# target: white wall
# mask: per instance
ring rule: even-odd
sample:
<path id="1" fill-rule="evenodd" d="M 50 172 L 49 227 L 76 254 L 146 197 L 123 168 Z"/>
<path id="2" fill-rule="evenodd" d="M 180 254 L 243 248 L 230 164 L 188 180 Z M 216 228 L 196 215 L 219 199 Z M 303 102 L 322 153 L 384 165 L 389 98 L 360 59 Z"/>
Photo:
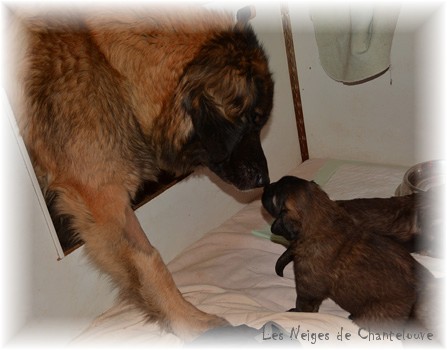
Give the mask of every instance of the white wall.
<path id="1" fill-rule="evenodd" d="M 436 158 L 437 154 L 416 152 L 418 144 L 415 135 L 417 109 L 416 102 L 421 91 L 415 89 L 416 81 L 416 36 L 425 21 L 429 19 L 430 13 L 437 10 L 439 3 L 427 2 L 421 3 L 403 2 L 396 29 L 391 54 L 391 71 L 373 80 L 360 85 L 348 86 L 332 80 L 323 70 L 320 63 L 308 3 L 292 2 L 290 6 L 301 92 L 305 122 L 309 146 L 310 157 L 325 157 L 358 160 L 390 164 L 411 165 L 420 161 Z M 430 139 L 433 135 L 424 127 L 424 135 L 421 128 L 418 134 L 419 138 Z M 420 41 L 418 50 L 426 50 L 425 43 Z M 420 66 L 420 70 L 425 70 L 427 66 Z M 425 35 L 431 36 L 432 32 Z"/>
<path id="2" fill-rule="evenodd" d="M 420 160 L 433 159 L 447 159 L 447 125 L 446 121 L 447 113 L 447 71 L 446 67 L 447 57 L 447 7 L 445 4 L 436 11 L 425 21 L 417 32 L 415 38 L 415 51 L 416 67 L 415 71 L 416 79 L 416 119 L 415 126 L 416 158 Z"/>

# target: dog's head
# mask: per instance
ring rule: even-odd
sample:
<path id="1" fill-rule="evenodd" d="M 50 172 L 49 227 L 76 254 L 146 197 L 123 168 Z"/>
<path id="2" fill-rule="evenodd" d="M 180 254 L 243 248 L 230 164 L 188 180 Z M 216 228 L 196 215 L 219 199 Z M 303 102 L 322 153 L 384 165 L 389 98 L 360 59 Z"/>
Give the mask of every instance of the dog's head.
<path id="1" fill-rule="evenodd" d="M 268 66 L 268 60 L 251 27 L 245 26 L 218 35 L 205 44 L 197 56 L 186 68 L 183 78 L 183 107 L 192 121 L 193 131 L 190 139 L 201 148 L 200 163 L 206 166 L 224 180 L 243 190 L 264 186 L 269 183 L 267 162 L 260 141 L 260 131 L 267 121 L 271 112 L 274 86 Z"/>
<path id="2" fill-rule="evenodd" d="M 302 226 L 307 210 L 314 205 L 315 198 L 311 197 L 313 193 L 322 193 L 316 183 L 291 176 L 285 176 L 278 181 L 265 187 L 262 199 L 263 206 L 267 210 L 269 214 L 275 218 L 271 228 L 272 233 L 282 236 L 289 240 L 295 240 L 302 230 Z"/>

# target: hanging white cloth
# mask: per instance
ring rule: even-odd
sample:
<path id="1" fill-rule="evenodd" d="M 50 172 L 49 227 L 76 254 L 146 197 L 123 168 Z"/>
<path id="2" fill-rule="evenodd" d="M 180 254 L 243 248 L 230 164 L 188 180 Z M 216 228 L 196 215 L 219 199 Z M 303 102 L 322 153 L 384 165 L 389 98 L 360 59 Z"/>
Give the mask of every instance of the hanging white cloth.
<path id="1" fill-rule="evenodd" d="M 370 79 L 380 74 L 388 69 L 390 65 L 390 54 L 393 37 L 399 13 L 399 6 L 394 4 L 376 3 L 349 4 L 337 2 L 334 6 L 317 7 L 312 9 L 311 13 L 321 64 L 327 74 L 334 80 L 346 83 L 355 83 Z"/>

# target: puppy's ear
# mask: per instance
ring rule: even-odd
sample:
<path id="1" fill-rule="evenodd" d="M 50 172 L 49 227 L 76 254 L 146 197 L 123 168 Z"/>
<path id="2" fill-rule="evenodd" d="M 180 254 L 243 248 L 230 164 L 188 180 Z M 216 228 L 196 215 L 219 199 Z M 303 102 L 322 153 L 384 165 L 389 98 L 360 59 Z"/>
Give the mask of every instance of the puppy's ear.
<path id="1" fill-rule="evenodd" d="M 236 135 L 234 124 L 226 119 L 222 109 L 215 103 L 210 95 L 203 91 L 196 89 L 185 96 L 183 105 L 187 113 L 191 118 L 195 132 L 201 143 L 207 152 L 211 163 L 219 163 L 225 161 L 229 156 L 236 140 L 229 135 Z"/>
<path id="2" fill-rule="evenodd" d="M 301 229 L 301 227 L 298 222 L 293 221 L 288 218 L 287 215 L 282 215 L 274 221 L 271 227 L 271 232 L 277 235 L 282 236 L 288 240 L 295 240 L 297 237 Z"/>

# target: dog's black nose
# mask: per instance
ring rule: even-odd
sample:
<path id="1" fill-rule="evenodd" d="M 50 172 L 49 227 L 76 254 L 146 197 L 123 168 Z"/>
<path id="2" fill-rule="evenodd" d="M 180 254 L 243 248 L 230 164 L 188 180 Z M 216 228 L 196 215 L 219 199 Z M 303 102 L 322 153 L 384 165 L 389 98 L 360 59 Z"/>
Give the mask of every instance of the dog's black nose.
<path id="1" fill-rule="evenodd" d="M 270 182 L 269 176 L 268 174 L 258 173 L 256 176 L 255 182 L 257 187 L 263 187 L 269 184 Z"/>

